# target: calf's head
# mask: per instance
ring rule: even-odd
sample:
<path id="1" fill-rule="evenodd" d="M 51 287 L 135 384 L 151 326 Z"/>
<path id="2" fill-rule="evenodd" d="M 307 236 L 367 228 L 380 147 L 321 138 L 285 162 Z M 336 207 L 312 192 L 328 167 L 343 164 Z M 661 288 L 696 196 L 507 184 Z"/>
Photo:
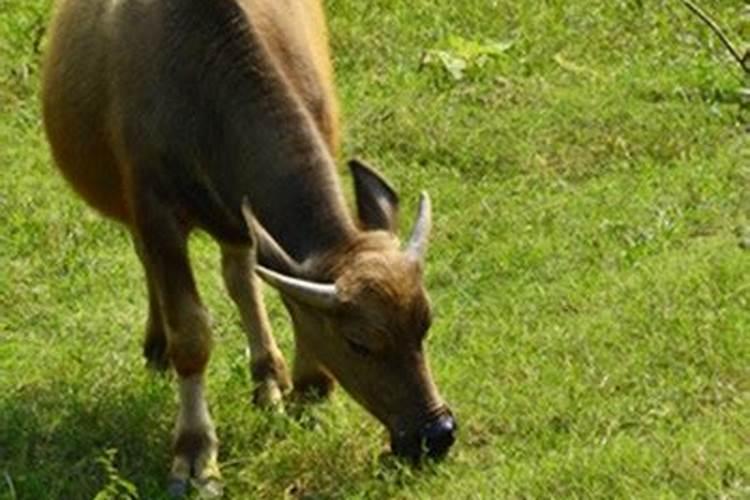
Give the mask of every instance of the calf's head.
<path id="1" fill-rule="evenodd" d="M 312 265 L 313 271 L 290 261 L 287 256 L 279 257 L 281 250 L 253 220 L 249 221 L 259 241 L 259 250 L 277 254 L 272 260 L 285 262 L 282 271 L 258 267 L 259 275 L 280 292 L 293 320 L 297 341 L 322 369 L 336 379 L 349 394 L 386 426 L 390 433 L 392 450 L 398 455 L 417 458 L 425 453 L 433 457 L 443 456 L 455 441 L 456 421 L 439 395 L 431 374 L 423 346 L 431 323 L 430 303 L 423 285 L 424 258 L 431 225 L 430 199 L 425 194 L 421 196 L 417 220 L 408 243 L 402 249 L 395 235 L 398 211 L 398 199 L 395 193 L 377 173 L 360 163 L 353 161 L 350 165 L 353 174 L 360 222 L 363 229 L 348 246 Z M 322 268 L 332 282 L 311 281 L 306 276 L 319 274 Z"/>

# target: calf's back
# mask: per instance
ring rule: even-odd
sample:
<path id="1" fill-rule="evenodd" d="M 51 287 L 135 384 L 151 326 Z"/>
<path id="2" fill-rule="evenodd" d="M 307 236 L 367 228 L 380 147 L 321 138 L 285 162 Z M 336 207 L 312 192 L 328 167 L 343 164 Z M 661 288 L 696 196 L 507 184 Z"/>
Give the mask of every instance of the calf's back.
<path id="1" fill-rule="evenodd" d="M 246 230 L 234 207 L 239 207 L 242 197 L 249 194 L 261 212 L 272 205 L 281 180 L 294 175 L 298 164 L 310 164 L 309 157 L 335 154 L 338 146 L 337 113 L 322 8 L 319 0 L 62 0 L 57 3 L 44 69 L 43 100 L 44 122 L 56 163 L 75 190 L 101 213 L 130 225 L 133 194 L 144 181 L 162 183 L 165 197 L 182 206 L 187 224 L 202 224 L 219 236 L 238 237 Z M 322 169 L 304 180 L 328 189 L 335 175 Z M 260 213 L 261 217 L 272 219 L 271 213 Z"/>

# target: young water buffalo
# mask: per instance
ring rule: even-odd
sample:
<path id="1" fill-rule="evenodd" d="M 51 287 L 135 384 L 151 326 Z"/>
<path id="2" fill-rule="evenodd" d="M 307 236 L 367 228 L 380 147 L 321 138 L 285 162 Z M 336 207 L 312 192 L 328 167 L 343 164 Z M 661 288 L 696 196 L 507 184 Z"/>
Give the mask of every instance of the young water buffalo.
<path id="1" fill-rule="evenodd" d="M 197 291 L 186 248 L 189 231 L 200 227 L 221 245 L 223 276 L 229 293 L 241 313 L 249 342 L 256 403 L 277 404 L 290 385 L 286 367 L 270 331 L 256 274 L 279 291 L 295 325 L 296 351 L 292 377 L 294 391 L 330 392 L 334 379 L 388 428 L 396 454 L 443 456 L 454 442 L 455 421 L 435 388 L 422 346 L 432 315 L 423 282 L 424 257 L 431 223 L 430 200 L 423 194 L 412 235 L 402 250 L 397 237 L 398 195 L 375 171 L 356 161 L 351 163 L 359 219 L 355 221 L 347 210 L 334 164 L 338 146 L 337 114 L 323 13 L 319 0 L 58 0 L 44 70 L 43 103 L 45 128 L 57 165 L 74 189 L 95 209 L 128 227 L 145 270 L 150 305 L 144 351 L 150 365 L 163 369 L 171 364 L 179 376 L 180 407 L 175 431 L 172 485 L 179 492 L 191 478 L 204 485 L 219 484 L 216 436 L 204 397 L 203 374 L 212 349 L 208 316 Z"/>

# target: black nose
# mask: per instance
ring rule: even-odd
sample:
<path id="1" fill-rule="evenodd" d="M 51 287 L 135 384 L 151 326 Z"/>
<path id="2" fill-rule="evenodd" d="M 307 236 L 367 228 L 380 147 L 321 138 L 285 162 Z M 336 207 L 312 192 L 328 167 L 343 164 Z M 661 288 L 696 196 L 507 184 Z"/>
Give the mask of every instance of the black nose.
<path id="1" fill-rule="evenodd" d="M 454 443 L 456 438 L 457 422 L 449 411 L 444 415 L 432 420 L 418 431 L 410 433 L 404 432 L 391 434 L 391 447 L 394 454 L 418 462 L 426 453 L 427 457 L 438 459 L 443 457 Z"/>
<path id="2" fill-rule="evenodd" d="M 457 428 L 456 422 L 452 415 L 444 415 L 427 425 L 423 430 L 422 435 L 428 456 L 435 458 L 441 458 L 446 454 L 455 441 L 455 435 Z"/>

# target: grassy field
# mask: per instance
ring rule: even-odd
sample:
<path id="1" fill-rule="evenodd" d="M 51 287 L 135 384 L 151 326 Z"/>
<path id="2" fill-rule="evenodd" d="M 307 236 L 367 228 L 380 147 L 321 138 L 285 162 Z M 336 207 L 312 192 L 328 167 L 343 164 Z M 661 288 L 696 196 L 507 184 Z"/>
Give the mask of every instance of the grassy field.
<path id="1" fill-rule="evenodd" d="M 748 80 L 712 34 L 677 1 L 525 1 L 327 0 L 345 126 L 345 154 L 369 158 L 393 181 L 410 211 L 421 188 L 430 191 L 437 212 L 427 277 L 437 316 L 427 345 L 439 386 L 461 421 L 459 441 L 448 460 L 416 469 L 382 457 L 386 433 L 340 390 L 330 401 L 294 418 L 252 409 L 240 319 L 222 290 L 216 247 L 200 234 L 191 245 L 204 298 L 212 311 L 217 345 L 209 370 L 209 398 L 222 442 L 220 456 L 230 498 L 750 498 L 750 162 Z M 173 381 L 147 373 L 139 352 L 146 305 L 142 272 L 124 230 L 92 214 L 53 171 L 41 128 L 38 103 L 39 53 L 49 12 L 48 0 L 0 0 L 0 499 L 162 498 L 169 464 L 169 437 L 176 406 Z M 737 43 L 750 39 L 749 4 L 735 0 L 703 0 Z M 282 308 L 269 292 L 273 325 L 284 352 L 292 353 L 290 325 Z"/>

